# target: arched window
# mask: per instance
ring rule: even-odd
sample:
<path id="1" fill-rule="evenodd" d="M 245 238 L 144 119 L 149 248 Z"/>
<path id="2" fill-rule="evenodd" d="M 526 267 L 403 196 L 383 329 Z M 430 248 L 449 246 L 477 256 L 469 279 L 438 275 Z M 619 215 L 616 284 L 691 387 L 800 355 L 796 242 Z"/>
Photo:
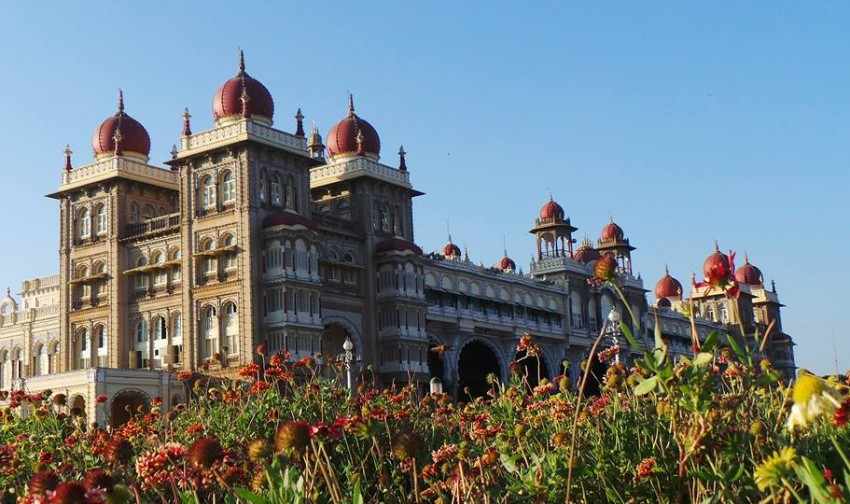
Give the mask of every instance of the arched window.
<path id="1" fill-rule="evenodd" d="M 171 331 L 172 341 L 177 342 L 182 340 L 182 319 L 179 313 L 172 316 Z"/>
<path id="2" fill-rule="evenodd" d="M 216 260 L 214 255 L 210 254 L 206 254 L 202 256 L 200 268 L 202 274 L 209 275 L 216 273 Z M 210 251 L 213 247 L 213 243 L 211 239 L 208 238 L 201 242 L 200 251 Z"/>
<path id="3" fill-rule="evenodd" d="M 146 343 L 148 340 L 148 326 L 146 320 L 142 319 L 136 325 L 136 344 L 142 343 Z"/>
<path id="4" fill-rule="evenodd" d="M 154 285 L 159 286 L 164 285 L 167 281 L 167 272 L 165 268 L 160 266 L 154 270 Z M 151 264 L 158 265 L 164 262 L 164 258 L 163 254 L 159 252 L 156 252 L 152 255 Z"/>
<path id="5" fill-rule="evenodd" d="M 238 353 L 238 317 L 235 303 L 228 303 L 224 308 L 223 324 L 224 336 L 224 341 L 227 348 L 227 353 L 231 355 Z"/>
<path id="6" fill-rule="evenodd" d="M 181 272 L 181 264 L 175 264 L 172 268 L 172 281 L 180 281 L 182 277 Z M 181 252 L 179 248 L 174 248 L 170 253 L 169 261 L 178 261 L 181 257 Z"/>
<path id="7" fill-rule="evenodd" d="M 57 367 L 59 352 L 59 342 L 55 342 L 50 345 L 48 360 L 48 372 L 52 374 L 58 371 L 58 365 Z"/>
<path id="8" fill-rule="evenodd" d="M 274 175 L 271 182 L 271 201 L 273 205 L 278 206 L 282 206 L 282 189 L 281 185 L 280 176 Z"/>
<path id="9" fill-rule="evenodd" d="M 210 358 L 219 350 L 218 334 L 218 330 L 216 322 L 216 313 L 215 308 L 210 306 L 205 309 L 202 313 L 201 328 L 201 339 L 203 343 L 203 358 Z"/>
<path id="10" fill-rule="evenodd" d="M 97 205 L 96 212 L 96 235 L 102 235 L 107 233 L 107 209 L 105 204 Z"/>
<path id="11" fill-rule="evenodd" d="M 98 352 L 102 351 L 106 349 L 106 343 L 105 330 L 104 326 L 100 325 L 95 328 L 95 338 L 97 346 Z"/>
<path id="12" fill-rule="evenodd" d="M 149 204 L 145 205 L 142 211 L 142 218 L 143 220 L 147 220 L 153 218 L 155 215 L 155 211 L 153 206 Z"/>
<path id="13" fill-rule="evenodd" d="M 162 340 L 166 340 L 168 337 L 168 330 L 166 320 L 165 318 L 160 316 L 153 319 L 153 326 L 154 332 L 153 337 L 155 341 Z"/>
<path id="14" fill-rule="evenodd" d="M 295 181 L 294 177 L 290 176 L 287 179 L 285 186 L 285 208 L 295 210 L 297 211 L 297 207 L 296 200 L 297 191 L 295 185 Z"/>
<path id="15" fill-rule="evenodd" d="M 77 344 L 78 349 L 77 356 L 77 369 L 85 369 L 90 367 L 90 335 L 87 328 L 81 328 L 77 334 L 78 341 Z"/>
<path id="16" fill-rule="evenodd" d="M 42 364 L 42 359 L 41 361 L 42 354 L 46 356 L 46 350 L 44 345 L 38 345 L 34 354 L 33 361 L 33 365 L 32 376 L 39 376 L 43 373 L 45 368 Z"/>
<path id="17" fill-rule="evenodd" d="M 160 206 L 157 211 L 157 216 L 163 216 L 167 214 L 167 211 L 165 207 Z"/>
<path id="18" fill-rule="evenodd" d="M 236 250 L 227 250 L 225 253 L 225 269 L 232 269 L 236 267 Z M 231 247 L 235 244 L 235 240 L 233 235 L 226 235 L 222 241 L 222 246 L 227 247 Z"/>
<path id="19" fill-rule="evenodd" d="M 130 207 L 128 219 L 130 223 L 138 223 L 139 219 L 139 204 L 134 201 L 130 203 Z"/>
<path id="20" fill-rule="evenodd" d="M 79 293 L 81 300 L 90 298 L 91 294 L 91 285 L 89 281 L 82 281 L 79 285 Z M 78 279 L 86 279 L 89 275 L 89 270 L 87 266 L 82 266 L 78 269 L 77 276 Z"/>
<path id="21" fill-rule="evenodd" d="M 259 195 L 258 193 L 260 203 L 263 203 L 267 200 L 267 183 L 265 170 L 261 170 L 259 178 L 259 188 L 258 186 Z"/>
<path id="22" fill-rule="evenodd" d="M 8 352 L 4 350 L 0 352 L 0 390 L 7 388 L 7 382 L 6 375 L 8 364 L 7 365 L 8 358 Z"/>
<path id="23" fill-rule="evenodd" d="M 236 191 L 234 175 L 231 171 L 226 171 L 222 179 L 222 199 L 224 204 L 233 203 L 236 199 Z"/>
<path id="24" fill-rule="evenodd" d="M 715 314 L 713 306 L 707 304 L 706 309 L 706 317 L 712 321 L 716 321 L 715 316 Z"/>
<path id="25" fill-rule="evenodd" d="M 580 293 L 574 292 L 571 295 L 571 313 L 572 327 L 578 329 L 583 328 L 582 313 L 582 305 Z"/>
<path id="26" fill-rule="evenodd" d="M 148 271 L 137 271 L 135 274 L 135 286 L 137 291 L 147 290 L 149 286 Z M 136 268 L 140 268 L 146 266 L 148 263 L 147 258 L 141 255 L 136 262 Z"/>
<path id="27" fill-rule="evenodd" d="M 201 195 L 203 208 L 213 208 L 216 204 L 215 186 L 213 178 L 208 175 L 201 178 Z"/>
<path id="28" fill-rule="evenodd" d="M 91 234 L 91 216 L 89 211 L 87 208 L 83 208 L 79 213 L 78 220 L 78 237 L 81 239 L 86 239 L 90 238 Z"/>
<path id="29" fill-rule="evenodd" d="M 23 364 L 23 350 L 17 349 L 13 350 L 12 359 L 12 380 L 22 378 Z"/>
<path id="30" fill-rule="evenodd" d="M 729 323 L 730 320 L 728 308 L 726 304 L 722 304 L 719 306 L 720 320 L 721 322 L 725 323 Z"/>

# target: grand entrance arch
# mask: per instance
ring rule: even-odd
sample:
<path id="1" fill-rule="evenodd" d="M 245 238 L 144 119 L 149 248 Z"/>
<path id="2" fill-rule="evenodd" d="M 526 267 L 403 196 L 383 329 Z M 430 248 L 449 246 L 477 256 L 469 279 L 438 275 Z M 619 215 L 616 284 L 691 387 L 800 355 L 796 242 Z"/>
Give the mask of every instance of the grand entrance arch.
<path id="1" fill-rule="evenodd" d="M 599 361 L 598 359 L 594 358 L 591 364 L 590 374 L 588 375 L 587 382 L 582 392 L 585 397 L 596 396 L 600 396 L 605 375 L 608 369 L 608 365 Z M 583 376 L 584 371 L 583 369 L 580 376 Z"/>
<path id="2" fill-rule="evenodd" d="M 345 327 L 337 323 L 326 324 L 321 337 L 321 354 L 324 360 L 340 360 L 344 352 L 343 345 L 347 337 L 351 336 Z M 355 352 L 359 350 L 355 348 Z"/>
<path id="3" fill-rule="evenodd" d="M 541 379 L 545 378 L 550 379 L 548 363 L 542 352 L 535 356 L 528 356 L 526 351 L 522 350 L 516 354 L 515 359 L 520 377 L 527 386 L 532 389 L 538 386 Z"/>
<path id="4" fill-rule="evenodd" d="M 458 361 L 458 385 L 457 394 L 459 400 L 467 400 L 486 396 L 490 386 L 487 382 L 487 376 L 493 374 L 499 379 L 502 375 L 500 361 L 496 352 L 490 347 L 481 341 L 473 340 L 464 345 L 461 349 Z"/>
<path id="5" fill-rule="evenodd" d="M 119 392 L 113 397 L 111 411 L 111 418 L 110 422 L 113 427 L 117 427 L 126 423 L 137 414 L 141 412 L 149 412 L 150 399 L 147 394 L 139 390 L 130 389 L 126 389 Z"/>

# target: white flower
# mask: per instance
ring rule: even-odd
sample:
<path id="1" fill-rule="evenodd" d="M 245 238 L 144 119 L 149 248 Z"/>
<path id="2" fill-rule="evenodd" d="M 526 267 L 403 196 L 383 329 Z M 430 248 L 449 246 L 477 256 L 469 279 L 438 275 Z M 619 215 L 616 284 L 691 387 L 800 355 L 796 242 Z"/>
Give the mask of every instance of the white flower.
<path id="1" fill-rule="evenodd" d="M 793 396 L 794 402 L 786 425 L 788 429 L 792 431 L 799 426 L 803 427 L 823 415 L 832 416 L 841 404 L 841 395 L 823 380 L 809 374 L 803 374 L 798 377 L 793 389 Z"/>

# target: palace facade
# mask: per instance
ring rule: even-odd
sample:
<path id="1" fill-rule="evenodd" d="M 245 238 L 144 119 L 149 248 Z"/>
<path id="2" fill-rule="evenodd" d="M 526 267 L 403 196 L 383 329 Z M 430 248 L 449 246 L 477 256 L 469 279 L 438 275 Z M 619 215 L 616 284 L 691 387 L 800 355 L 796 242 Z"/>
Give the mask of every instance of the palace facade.
<path id="1" fill-rule="evenodd" d="M 520 335 L 531 332 L 542 348 L 541 373 L 549 377 L 566 372 L 574 378 L 612 308 L 618 308 L 626 322 L 650 335 L 657 321 L 675 353 L 689 354 L 691 322 L 684 314 L 683 286 L 668 274 L 655 285 L 656 303 L 648 304 L 642 278 L 632 275 L 632 247 L 622 228 L 611 220 L 594 244 L 587 238 L 574 250 L 576 228 L 556 201 L 545 201 L 531 228 L 537 252 L 525 275 L 506 254 L 493 268 L 475 264 L 451 240 L 437 252 L 425 253 L 415 244 L 412 200 L 422 194 L 413 187 L 403 148 L 392 165 L 382 161 L 379 132 L 356 113 L 352 97 L 345 115 L 323 138 L 316 129 L 306 135 L 300 108 L 295 116 L 293 133 L 274 127 L 275 103 L 267 87 L 247 73 L 240 54 L 239 71 L 213 94 L 213 128 L 195 133 L 188 110 L 184 112 L 182 135 L 165 167 L 150 163 L 150 139 L 144 127 L 126 112 L 122 95 L 117 110 L 94 130 L 92 163 L 75 166 L 68 148 L 58 190 L 48 196 L 58 201 L 60 243 L 59 274 L 23 282 L 21 295 L 0 300 L 0 389 L 51 390 L 67 394 L 71 403 L 99 422 L 122 422 L 127 407 L 147 404 L 154 395 L 163 398 L 165 408 L 187 398 L 175 372 L 205 370 L 226 374 L 255 359 L 254 347 L 265 343 L 268 353 L 289 350 L 293 359 L 342 356 L 345 339 L 353 341 L 356 371 L 371 365 L 384 384 L 416 381 L 425 388 L 432 377 L 441 377 L 447 391 L 458 396 L 483 394 L 488 374 L 506 381 Z M 771 336 L 763 354 L 790 377 L 794 373 L 793 342 L 781 329 L 780 306 L 775 289 L 765 289 L 761 273 L 748 261 L 736 272 L 742 295 L 735 299 L 704 288 L 691 288 L 699 335 L 738 327 L 740 319 L 749 336 L 773 323 Z M 609 287 L 590 284 L 594 262 L 604 254 L 614 256 L 628 308 Z"/>

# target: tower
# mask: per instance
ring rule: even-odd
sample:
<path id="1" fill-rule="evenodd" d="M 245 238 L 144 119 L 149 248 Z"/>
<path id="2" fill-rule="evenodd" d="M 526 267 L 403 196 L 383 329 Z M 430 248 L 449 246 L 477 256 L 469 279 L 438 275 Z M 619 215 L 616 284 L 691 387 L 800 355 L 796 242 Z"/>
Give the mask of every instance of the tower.
<path id="1" fill-rule="evenodd" d="M 561 205 L 554 201 L 550 194 L 550 199 L 541 209 L 539 218 L 535 222 L 535 226 L 529 231 L 536 236 L 537 259 L 542 260 L 547 258 L 572 257 L 573 253 L 573 246 L 572 233 L 578 229 L 572 226 Z"/>
<path id="2" fill-rule="evenodd" d="M 596 247 L 601 255 L 612 254 L 617 262 L 619 272 L 632 276 L 632 269 L 630 253 L 636 248 L 631 246 L 628 239 L 624 237 L 624 230 L 610 218 L 609 223 L 604 226 L 602 230 Z"/>

